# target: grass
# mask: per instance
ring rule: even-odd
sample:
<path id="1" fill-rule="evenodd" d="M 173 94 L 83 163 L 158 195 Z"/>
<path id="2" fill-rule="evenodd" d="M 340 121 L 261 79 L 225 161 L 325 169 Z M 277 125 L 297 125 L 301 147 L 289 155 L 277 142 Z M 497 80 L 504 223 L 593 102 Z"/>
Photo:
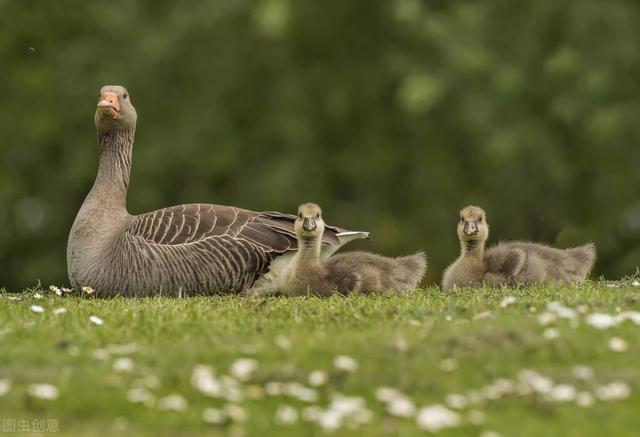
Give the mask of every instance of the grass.
<path id="1" fill-rule="evenodd" d="M 0 380 L 10 381 L 11 389 L 0 398 L 0 419 L 54 419 L 63 435 L 273 435 L 324 435 L 326 431 L 317 423 L 301 419 L 291 424 L 277 424 L 274 418 L 279 407 L 286 404 L 300 413 L 311 404 L 324 408 L 340 394 L 361 398 L 372 415 L 358 427 L 340 426 L 332 435 L 424 435 L 415 418 L 393 417 L 376 397 L 376 388 L 386 386 L 401 390 L 418 409 L 433 404 L 445 404 L 446 395 L 459 392 L 476 403 L 457 410 L 461 424 L 439 432 L 443 435 L 481 435 L 489 430 L 504 436 L 554 435 L 563 436 L 637 435 L 640 419 L 640 326 L 628 321 L 602 331 L 585 322 L 587 314 L 640 310 L 640 288 L 627 280 L 612 287 L 603 282 L 588 283 L 578 288 L 550 286 L 513 289 L 480 289 L 445 292 L 438 289 L 421 290 L 405 296 L 385 296 L 314 298 L 253 298 L 227 297 L 120 299 L 89 299 L 78 296 L 59 297 L 48 291 L 29 291 L 18 295 L 0 294 Z M 220 377 L 239 358 L 251 358 L 259 364 L 248 381 L 237 383 L 244 399 L 235 401 L 246 411 L 246 420 L 208 425 L 201 417 L 205 408 L 221 408 L 230 401 L 200 393 L 191 382 L 194 365 L 212 365 Z M 597 395 L 597 387 L 617 380 L 626 383 L 632 391 L 625 399 L 606 401 L 597 398 L 591 407 L 578 406 L 575 400 L 555 401 L 543 393 L 520 394 L 519 373 L 525 368 L 577 389 Z M 326 370 L 329 382 L 314 389 L 320 398 L 310 403 L 287 395 L 271 396 L 263 391 L 274 382 L 297 382 L 309 387 L 308 374 L 317 369 Z M 544 327 L 538 318 L 552 300 L 578 311 L 574 320 L 560 318 Z M 52 400 L 38 399 L 27 392 L 32 383 L 51 383 L 59 389 L 59 396 Z M 177 393 L 188 402 L 184 411 L 161 410 L 161 398 Z M 336 368 L 333 361 L 339 354 L 351 357 L 359 364 L 355 372 Z M 130 402 L 126 397 L 131 388 L 146 386 L 147 404 Z M 614 353 L 608 343 L 612 337 L 620 337 L 628 343 L 628 350 Z M 575 375 L 574 366 L 589 366 L 595 375 L 584 381 Z M 513 383 L 497 395 L 494 382 L 501 377 Z M 114 370 L 115 361 L 127 368 L 124 356 L 133 361 L 134 369 Z M 93 314 L 105 320 L 101 327 L 88 321 Z M 515 302 L 501 308 L 504 297 L 515 296 Z M 66 314 L 54 315 L 54 308 L 66 307 Z M 32 312 L 31 305 L 43 306 L 44 313 Z M 129 345 L 130 351 L 113 345 Z"/>

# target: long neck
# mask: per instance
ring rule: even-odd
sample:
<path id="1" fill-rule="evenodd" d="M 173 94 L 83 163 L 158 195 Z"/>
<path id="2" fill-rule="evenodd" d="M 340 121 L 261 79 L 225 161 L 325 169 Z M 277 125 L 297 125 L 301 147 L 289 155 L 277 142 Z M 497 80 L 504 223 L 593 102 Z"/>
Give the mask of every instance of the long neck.
<path id="1" fill-rule="evenodd" d="M 485 240 L 460 240 L 461 248 L 461 252 L 463 257 L 470 257 L 475 258 L 482 259 L 484 251 L 485 245 Z"/>
<path id="2" fill-rule="evenodd" d="M 98 131 L 98 146 L 100 155 L 98 172 L 92 192 L 104 200 L 115 206 L 120 206 L 126 209 L 126 199 L 130 176 L 132 151 L 135 129 L 120 131 Z"/>
<path id="3" fill-rule="evenodd" d="M 319 237 L 311 238 L 298 237 L 298 251 L 297 255 L 299 264 L 307 265 L 311 264 L 320 263 L 321 240 Z"/>

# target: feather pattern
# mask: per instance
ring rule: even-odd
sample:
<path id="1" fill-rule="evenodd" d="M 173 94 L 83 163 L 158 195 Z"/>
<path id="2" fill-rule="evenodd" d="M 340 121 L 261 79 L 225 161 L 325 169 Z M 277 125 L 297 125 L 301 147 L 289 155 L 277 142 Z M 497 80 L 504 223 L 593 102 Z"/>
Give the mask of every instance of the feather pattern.
<path id="1" fill-rule="evenodd" d="M 135 125 L 135 112 L 122 87 L 104 87 L 102 92 L 119 95 L 121 108 L 118 119 L 104 120 L 104 113 L 98 110 L 96 114 L 100 159 L 96 181 L 80 209 L 72 226 L 67 247 L 67 260 L 70 282 L 75 287 L 91 286 L 101 296 L 123 295 L 128 296 L 155 295 L 159 294 L 182 295 L 213 293 L 235 293 L 245 290 L 269 270 L 271 262 L 279 256 L 297 249 L 294 225 L 296 216 L 274 212 L 256 212 L 234 207 L 209 204 L 189 204 L 170 207 L 139 215 L 130 215 L 126 207 Z M 366 237 L 367 233 L 356 233 L 335 227 L 327 227 L 321 243 L 334 251 L 355 236 Z"/>

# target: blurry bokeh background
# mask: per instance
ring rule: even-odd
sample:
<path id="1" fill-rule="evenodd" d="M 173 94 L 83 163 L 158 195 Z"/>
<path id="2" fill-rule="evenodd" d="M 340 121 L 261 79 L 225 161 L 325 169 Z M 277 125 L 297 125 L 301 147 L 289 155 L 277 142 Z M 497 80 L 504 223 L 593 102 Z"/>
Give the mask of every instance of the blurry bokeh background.
<path id="1" fill-rule="evenodd" d="M 615 278 L 635 272 L 640 260 L 640 3 L 629 0 L 510 1 L 327 0 L 193 1 L 146 0 L 105 2 L 0 0 L 0 287 L 19 289 L 38 283 L 66 284 L 66 238 L 76 212 L 92 184 L 98 162 L 93 117 L 99 89 L 104 84 L 127 85 L 139 115 L 128 207 L 133 214 L 188 201 L 227 204 L 258 210 L 294 212 L 299 202 L 312 200 L 322 204 L 327 222 L 373 233 L 374 240 L 352 245 L 396 256 L 424 248 L 431 262 L 427 282 L 439 281 L 442 269 L 459 253 L 455 232 L 458 208 L 470 203 L 484 206 L 491 225 L 491 239 L 532 239 L 567 247 L 594 240 L 600 252 L 595 274 Z"/>

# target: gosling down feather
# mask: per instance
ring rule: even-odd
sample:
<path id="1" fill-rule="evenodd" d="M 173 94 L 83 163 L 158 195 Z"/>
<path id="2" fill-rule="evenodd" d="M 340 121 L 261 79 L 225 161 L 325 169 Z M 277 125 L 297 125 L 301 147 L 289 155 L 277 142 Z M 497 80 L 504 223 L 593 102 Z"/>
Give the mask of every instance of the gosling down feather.
<path id="1" fill-rule="evenodd" d="M 251 287 L 258 280 L 268 281 L 270 266 L 280 255 L 293 253 L 297 248 L 295 229 L 295 216 L 274 212 L 255 212 L 235 207 L 207 204 L 188 204 L 166 208 L 140 215 L 132 215 L 127 212 L 126 202 L 131 166 L 131 160 L 137 116 L 128 91 L 120 86 L 104 86 L 100 93 L 95 116 L 100 157 L 96 180 L 80 209 L 71 228 L 67 249 L 68 272 L 71 284 L 77 288 L 88 286 L 93 288 L 97 296 L 180 295 L 229 292 L 236 293 Z M 329 256 L 345 243 L 356 238 L 364 238 L 369 234 L 328 226 L 321 242 L 324 257 Z"/>
<path id="2" fill-rule="evenodd" d="M 443 276 L 442 287 L 447 290 L 456 287 L 474 287 L 484 283 L 491 286 L 510 285 L 532 283 L 553 282 L 570 284 L 583 282 L 589 274 L 596 260 L 595 246 L 591 243 L 578 247 L 566 249 L 559 249 L 536 243 L 522 241 L 504 242 L 485 250 L 485 246 L 489 233 L 489 228 L 484 210 L 475 206 L 468 206 L 461 210 L 457 230 L 461 248 L 461 256 L 447 268 Z"/>
<path id="3" fill-rule="evenodd" d="M 366 294 L 374 291 L 389 292 L 404 292 L 415 288 L 426 272 L 426 258 L 423 253 L 397 258 L 390 258 L 367 252 L 349 252 L 335 255 L 323 261 L 320 255 L 321 237 L 326 230 L 320 207 L 312 203 L 300 205 L 295 225 L 298 242 L 298 251 L 282 273 L 279 289 L 287 295 L 311 294 L 323 296 L 336 292 L 343 294 L 352 293 Z"/>

